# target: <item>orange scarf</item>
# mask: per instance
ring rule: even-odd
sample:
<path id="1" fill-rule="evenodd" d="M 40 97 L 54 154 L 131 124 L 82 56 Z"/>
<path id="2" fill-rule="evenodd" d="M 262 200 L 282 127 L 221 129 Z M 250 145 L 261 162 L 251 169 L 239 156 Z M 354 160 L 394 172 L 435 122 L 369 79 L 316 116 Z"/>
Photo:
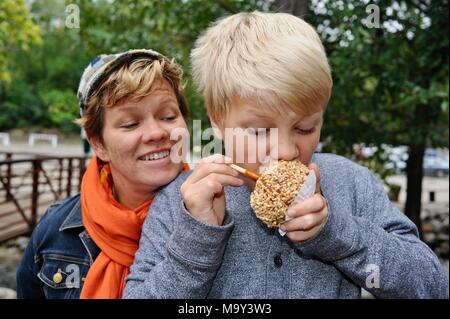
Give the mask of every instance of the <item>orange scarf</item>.
<path id="1" fill-rule="evenodd" d="M 134 209 L 129 209 L 115 200 L 112 193 L 112 180 L 109 165 L 102 165 L 97 158 L 93 156 L 83 177 L 81 188 L 82 216 L 83 223 L 89 235 L 101 250 L 88 272 L 79 298 L 121 298 L 125 285 L 125 279 L 134 260 L 134 256 L 138 247 L 142 226 L 151 203 L 151 198 Z M 188 170 L 189 166 L 185 165 L 182 170 Z"/>

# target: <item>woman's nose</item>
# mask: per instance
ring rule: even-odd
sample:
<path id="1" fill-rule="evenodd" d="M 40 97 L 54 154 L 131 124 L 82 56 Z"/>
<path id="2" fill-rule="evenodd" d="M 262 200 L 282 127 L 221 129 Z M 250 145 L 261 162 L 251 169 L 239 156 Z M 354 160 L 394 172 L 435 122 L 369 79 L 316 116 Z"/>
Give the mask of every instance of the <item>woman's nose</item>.
<path id="1" fill-rule="evenodd" d="M 161 125 L 156 121 L 151 121 L 150 123 L 143 128 L 144 129 L 143 136 L 143 141 L 146 142 L 155 142 L 163 140 L 168 138 L 169 136 L 169 132 Z"/>

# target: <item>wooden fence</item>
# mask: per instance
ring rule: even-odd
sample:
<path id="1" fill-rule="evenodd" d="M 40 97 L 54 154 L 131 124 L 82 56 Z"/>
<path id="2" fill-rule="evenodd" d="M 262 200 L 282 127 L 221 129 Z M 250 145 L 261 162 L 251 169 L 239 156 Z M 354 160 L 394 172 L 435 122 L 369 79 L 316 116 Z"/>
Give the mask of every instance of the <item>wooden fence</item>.
<path id="1" fill-rule="evenodd" d="M 30 234 L 48 206 L 55 201 L 75 194 L 79 191 L 86 164 L 87 158 L 72 156 L 68 157 L 50 156 L 22 153 L 0 152 L 0 243 L 18 236 Z"/>

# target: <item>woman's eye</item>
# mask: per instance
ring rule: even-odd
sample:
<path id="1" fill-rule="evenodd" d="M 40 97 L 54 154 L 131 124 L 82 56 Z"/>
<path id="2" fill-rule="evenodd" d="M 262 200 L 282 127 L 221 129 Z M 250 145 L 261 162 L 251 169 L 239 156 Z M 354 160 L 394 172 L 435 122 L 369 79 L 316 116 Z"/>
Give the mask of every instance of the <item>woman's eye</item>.
<path id="1" fill-rule="evenodd" d="M 297 132 L 303 135 L 307 135 L 312 133 L 316 130 L 315 129 L 314 127 L 310 129 L 306 129 L 296 128 L 296 130 Z"/>
<path id="2" fill-rule="evenodd" d="M 127 129 L 132 128 L 138 125 L 138 123 L 134 122 L 130 123 L 127 123 L 120 125 L 120 128 L 124 128 Z"/>
<path id="3" fill-rule="evenodd" d="M 167 121 L 172 121 L 176 119 L 177 118 L 174 114 L 173 116 L 168 116 L 162 117 L 162 120 Z"/>
<path id="4" fill-rule="evenodd" d="M 177 119 L 178 115 L 179 114 L 172 113 L 170 113 L 166 115 L 161 115 L 160 119 L 164 121 L 172 121 L 176 119 Z"/>

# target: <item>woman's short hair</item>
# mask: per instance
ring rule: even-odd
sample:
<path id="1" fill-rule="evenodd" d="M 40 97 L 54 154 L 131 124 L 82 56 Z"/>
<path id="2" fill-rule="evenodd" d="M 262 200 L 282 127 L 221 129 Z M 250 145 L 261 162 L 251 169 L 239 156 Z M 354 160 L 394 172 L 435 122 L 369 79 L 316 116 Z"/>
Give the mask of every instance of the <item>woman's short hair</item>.
<path id="1" fill-rule="evenodd" d="M 101 82 L 97 86 L 90 95 L 83 107 L 82 117 L 75 121 L 85 129 L 87 136 L 98 138 L 103 143 L 102 133 L 103 129 L 104 113 L 104 108 L 112 107 L 127 100 L 139 100 L 151 94 L 152 89 L 159 81 L 164 80 L 168 82 L 175 93 L 180 110 L 185 119 L 188 117 L 188 105 L 184 96 L 182 81 L 182 70 L 174 61 L 169 60 L 162 56 L 156 58 L 140 57 L 122 64 L 118 67 Z"/>

